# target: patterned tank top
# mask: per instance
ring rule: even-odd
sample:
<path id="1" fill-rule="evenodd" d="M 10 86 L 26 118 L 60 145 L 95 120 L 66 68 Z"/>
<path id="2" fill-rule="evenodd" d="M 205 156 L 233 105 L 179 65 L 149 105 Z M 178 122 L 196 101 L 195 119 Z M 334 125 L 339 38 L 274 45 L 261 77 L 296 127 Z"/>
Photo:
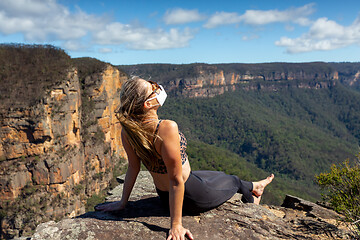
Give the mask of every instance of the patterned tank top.
<path id="1" fill-rule="evenodd" d="M 148 171 L 161 174 L 166 174 L 167 172 L 166 166 L 162 158 L 154 159 L 155 162 L 157 163 L 152 166 L 148 165 L 144 160 L 143 163 L 148 170 Z M 187 143 L 187 141 L 183 133 L 179 131 L 180 141 L 180 153 L 181 157 L 182 165 L 187 161 L 188 157 L 186 153 Z M 160 120 L 156 127 L 155 134 L 157 134 L 159 126 L 162 120 Z"/>

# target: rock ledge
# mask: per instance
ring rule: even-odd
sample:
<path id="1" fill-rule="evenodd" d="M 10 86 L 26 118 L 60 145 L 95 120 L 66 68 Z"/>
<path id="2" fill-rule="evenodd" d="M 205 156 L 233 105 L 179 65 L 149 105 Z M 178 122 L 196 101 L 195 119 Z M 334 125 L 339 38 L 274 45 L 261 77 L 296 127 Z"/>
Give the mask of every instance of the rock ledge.
<path id="1" fill-rule="evenodd" d="M 318 205 L 290 195 L 286 197 L 282 206 L 275 206 L 247 204 L 242 203 L 239 195 L 235 195 L 232 199 L 216 209 L 197 215 L 183 217 L 183 225 L 191 230 L 196 240 L 222 239 L 351 239 L 351 234 L 345 226 L 338 225 L 336 219 L 339 215 L 333 211 L 322 207 Z M 169 212 L 161 206 L 152 183 L 150 173 L 141 171 L 139 175 L 128 206 L 125 210 L 114 213 L 90 212 L 71 219 L 64 219 L 58 222 L 51 221 L 38 226 L 35 233 L 31 239 L 35 240 L 46 239 L 77 239 L 81 240 L 104 239 L 165 239 L 169 229 Z M 114 201 L 120 199 L 122 188 L 121 184 L 109 193 L 108 201 Z M 119 183 L 123 180 L 125 176 L 119 176 Z"/>

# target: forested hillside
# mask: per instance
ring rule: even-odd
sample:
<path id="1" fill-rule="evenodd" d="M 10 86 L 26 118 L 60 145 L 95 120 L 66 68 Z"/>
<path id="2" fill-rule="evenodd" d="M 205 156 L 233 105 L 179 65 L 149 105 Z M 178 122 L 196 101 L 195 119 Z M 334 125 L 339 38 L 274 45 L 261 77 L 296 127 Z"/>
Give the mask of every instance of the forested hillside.
<path id="1" fill-rule="evenodd" d="M 194 169 L 215 169 L 238 175 L 246 179 L 254 180 L 273 172 L 277 177 L 267 196 L 268 201 L 279 204 L 285 193 L 295 193 L 311 200 L 320 200 L 320 194 L 314 183 L 314 175 L 329 169 L 332 163 L 341 162 L 347 158 L 354 158 L 359 149 L 360 133 L 360 92 L 339 84 L 333 87 L 325 89 L 301 89 L 293 88 L 276 92 L 261 90 L 248 91 L 242 90 L 227 93 L 211 98 L 198 98 L 194 99 L 178 98 L 169 98 L 165 104 L 160 110 L 160 117 L 176 120 L 181 128 L 190 141 L 188 149 L 190 160 Z"/>
<path id="2" fill-rule="evenodd" d="M 11 44 L 0 44 L 0 80 L 1 84 L 0 91 L 0 109 L 5 109 L 9 107 L 16 108 L 24 108 L 36 104 L 44 97 L 44 93 L 53 87 L 59 84 L 66 79 L 68 71 L 72 67 L 70 62 L 71 60 L 64 50 L 50 45 L 33 45 Z"/>
<path id="3" fill-rule="evenodd" d="M 348 85 L 350 84 L 355 88 L 359 88 L 360 85 L 358 81 L 353 81 L 359 79 L 360 62 L 350 63 L 351 62 L 333 63 L 318 62 L 298 63 L 291 63 L 280 62 L 276 63 L 240 64 L 242 63 L 216 64 L 195 63 L 191 64 L 150 64 L 128 65 L 121 65 L 117 67 L 131 75 L 137 75 L 146 79 L 151 78 L 164 84 L 177 79 L 193 78 L 202 74 L 200 72 L 205 72 L 214 74 L 220 71 L 227 73 L 231 72 L 242 75 L 247 75 L 256 79 L 260 78 L 267 81 L 292 80 L 309 80 L 313 83 L 320 80 L 329 79 L 336 72 L 336 79 Z"/>

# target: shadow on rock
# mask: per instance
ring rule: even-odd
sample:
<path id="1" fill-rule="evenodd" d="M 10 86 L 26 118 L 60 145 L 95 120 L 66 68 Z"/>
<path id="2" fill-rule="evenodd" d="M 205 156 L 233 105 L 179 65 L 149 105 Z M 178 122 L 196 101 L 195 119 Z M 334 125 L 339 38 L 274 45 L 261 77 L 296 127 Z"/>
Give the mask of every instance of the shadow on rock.
<path id="1" fill-rule="evenodd" d="M 78 218 L 94 218 L 102 220 L 113 220 L 126 221 L 130 219 L 145 217 L 165 217 L 169 216 L 169 210 L 162 206 L 160 199 L 157 197 L 149 197 L 151 198 L 142 199 L 135 201 L 129 201 L 125 209 L 124 210 L 109 212 L 96 211 L 88 212 L 84 214 L 77 217 Z M 99 205 L 107 204 L 110 202 L 106 202 Z"/>
<path id="2" fill-rule="evenodd" d="M 92 218 L 100 220 L 122 221 L 123 222 L 137 224 L 135 223 L 141 224 L 145 227 L 154 232 L 161 232 L 168 233 L 169 229 L 153 224 L 152 224 L 147 221 L 143 221 L 142 222 L 143 218 L 156 217 L 168 217 L 170 212 L 166 208 L 161 205 L 161 200 L 157 197 L 152 197 L 148 198 L 142 199 L 135 201 L 129 201 L 125 209 L 124 210 L 109 212 L 96 211 L 88 212 L 75 218 L 81 218 L 83 219 L 88 218 Z M 111 202 L 106 202 L 98 205 L 107 204 Z"/>

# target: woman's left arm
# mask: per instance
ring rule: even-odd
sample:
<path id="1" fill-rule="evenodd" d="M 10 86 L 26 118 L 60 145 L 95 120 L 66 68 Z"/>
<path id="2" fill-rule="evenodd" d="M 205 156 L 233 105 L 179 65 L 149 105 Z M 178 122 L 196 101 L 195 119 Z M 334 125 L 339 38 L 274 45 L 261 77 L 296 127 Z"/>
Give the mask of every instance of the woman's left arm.
<path id="1" fill-rule="evenodd" d="M 162 139 L 161 154 L 162 157 L 166 166 L 170 184 L 169 195 L 170 214 L 171 220 L 171 226 L 169 234 L 168 240 L 173 239 L 185 239 L 185 234 L 191 239 L 193 239 L 192 235 L 189 230 L 185 229 L 182 225 L 182 209 L 184 193 L 184 182 L 182 174 L 182 165 L 180 153 L 180 139 L 178 129 L 176 122 L 168 120 L 164 120 L 159 130 L 159 134 Z"/>

